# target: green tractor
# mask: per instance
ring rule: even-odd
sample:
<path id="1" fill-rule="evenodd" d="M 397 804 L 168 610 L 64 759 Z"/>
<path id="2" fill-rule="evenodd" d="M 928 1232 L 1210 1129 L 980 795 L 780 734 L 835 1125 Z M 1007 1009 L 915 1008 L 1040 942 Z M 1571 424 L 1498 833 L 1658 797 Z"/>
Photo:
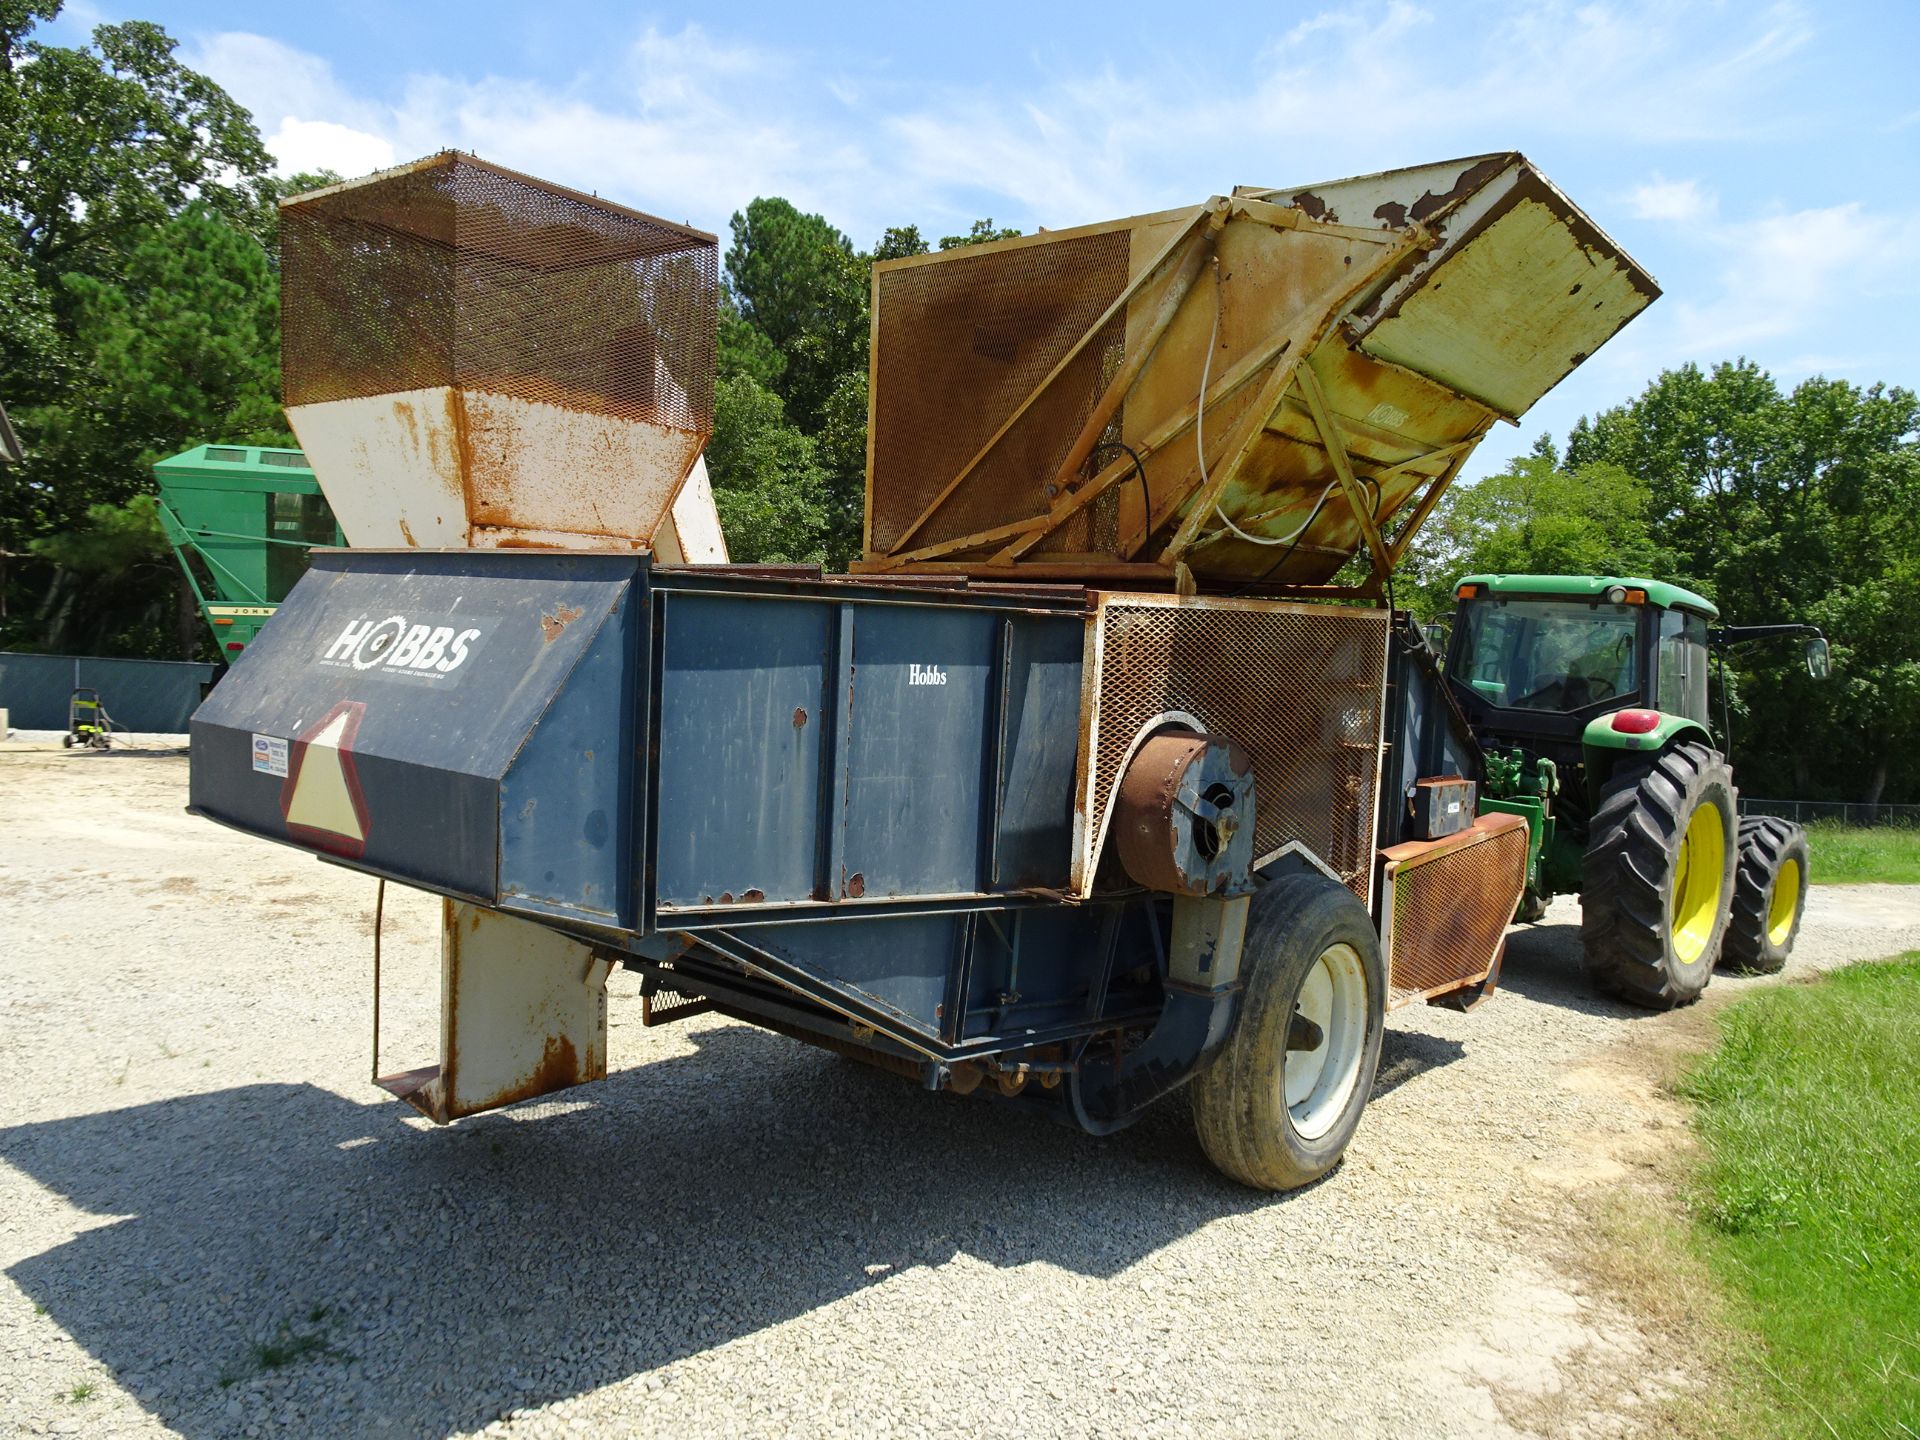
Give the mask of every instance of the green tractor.
<path id="1" fill-rule="evenodd" d="M 1705 598 L 1670 583 L 1604 576 L 1473 575 L 1460 582 L 1445 663 L 1446 693 L 1482 754 L 1479 810 L 1520 814 L 1530 825 L 1529 881 L 1517 919 L 1537 921 L 1554 894 L 1579 893 L 1586 969 L 1601 990 L 1645 1008 L 1668 1009 L 1697 999 L 1717 964 L 1742 973 L 1773 973 L 1783 968 L 1797 933 L 1808 887 L 1808 847 L 1801 827 L 1774 818 L 1739 818 L 1733 773 L 1710 723 L 1708 663 L 1732 646 L 1788 635 L 1805 635 L 1809 672 L 1824 677 L 1828 663 L 1827 641 L 1810 625 L 1716 628 L 1718 609 Z"/>

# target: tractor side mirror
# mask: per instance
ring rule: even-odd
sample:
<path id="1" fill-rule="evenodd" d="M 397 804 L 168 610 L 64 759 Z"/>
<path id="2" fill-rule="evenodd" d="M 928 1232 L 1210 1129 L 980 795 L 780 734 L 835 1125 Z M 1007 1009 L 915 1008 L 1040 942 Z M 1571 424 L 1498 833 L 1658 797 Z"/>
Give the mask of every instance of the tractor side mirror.
<path id="1" fill-rule="evenodd" d="M 1805 647 L 1805 662 L 1809 675 L 1816 680 L 1825 680 L 1830 674 L 1830 651 L 1828 641 L 1823 637 L 1817 636 L 1807 641 Z"/>
<path id="2" fill-rule="evenodd" d="M 1449 629 L 1445 621 L 1435 620 L 1427 622 L 1422 628 L 1424 637 L 1428 646 L 1439 655 L 1446 655 L 1449 638 Z"/>

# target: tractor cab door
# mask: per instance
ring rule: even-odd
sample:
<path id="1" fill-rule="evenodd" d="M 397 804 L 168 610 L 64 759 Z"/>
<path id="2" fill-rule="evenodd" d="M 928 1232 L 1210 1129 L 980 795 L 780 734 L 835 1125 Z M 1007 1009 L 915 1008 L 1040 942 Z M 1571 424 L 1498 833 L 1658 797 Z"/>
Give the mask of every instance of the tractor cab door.
<path id="1" fill-rule="evenodd" d="M 1659 611 L 1654 661 L 1654 708 L 1663 713 L 1682 716 L 1710 728 L 1708 696 L 1708 634 L 1706 617 L 1685 610 L 1670 608 Z"/>

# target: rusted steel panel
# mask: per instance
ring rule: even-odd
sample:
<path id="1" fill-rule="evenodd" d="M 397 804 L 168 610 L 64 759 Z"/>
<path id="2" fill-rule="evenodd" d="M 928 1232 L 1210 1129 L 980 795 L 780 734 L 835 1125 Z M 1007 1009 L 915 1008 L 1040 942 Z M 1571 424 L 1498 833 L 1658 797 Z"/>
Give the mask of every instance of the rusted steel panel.
<path id="1" fill-rule="evenodd" d="M 1517 418 L 1659 295 L 1654 282 L 1548 180 L 1517 157 L 1450 219 L 1449 241 L 1426 266 L 1382 294 L 1367 311 L 1356 315 L 1352 333 L 1366 354 L 1425 375 L 1509 418 Z"/>
<path id="2" fill-rule="evenodd" d="M 439 1064 L 381 1077 L 379 1084 L 440 1124 L 605 1077 L 607 1068 L 605 983 L 612 966 L 587 946 L 543 926 L 480 907 L 443 901 L 441 1052 Z"/>
<path id="3" fill-rule="evenodd" d="M 1385 610 L 1261 601 L 1103 594 L 1091 625 L 1083 707 L 1073 884 L 1078 894 L 1091 893 L 1120 783 L 1135 753 L 1157 730 L 1176 724 L 1242 746 L 1251 757 L 1255 783 L 1254 860 L 1259 865 L 1293 844 L 1305 847 L 1365 901 L 1370 893 L 1388 628 Z"/>
<path id="4" fill-rule="evenodd" d="M 649 546 L 663 529 L 712 427 L 717 266 L 714 237 L 450 152 L 363 180 L 293 198 L 282 206 L 283 370 L 289 417 L 351 544 L 358 546 Z"/>
<path id="5" fill-rule="evenodd" d="M 1488 981 L 1497 971 L 1506 933 L 1524 888 L 1527 857 L 1526 821 L 1509 813 L 1479 816 L 1473 826 L 1439 840 L 1407 842 L 1384 850 L 1383 882 L 1387 888 L 1384 943 L 1389 967 L 1389 1005 L 1395 1006 L 1449 994 Z"/>
<path id="6" fill-rule="evenodd" d="M 1145 588 L 1179 562 L 1202 584 L 1323 585 L 1364 545 L 1375 550 L 1375 572 L 1391 565 L 1492 421 L 1518 415 L 1658 294 L 1650 278 L 1521 156 L 1507 152 L 1316 185 L 1245 191 L 1195 207 L 876 267 L 867 568 L 1105 576 L 1134 565 Z"/>

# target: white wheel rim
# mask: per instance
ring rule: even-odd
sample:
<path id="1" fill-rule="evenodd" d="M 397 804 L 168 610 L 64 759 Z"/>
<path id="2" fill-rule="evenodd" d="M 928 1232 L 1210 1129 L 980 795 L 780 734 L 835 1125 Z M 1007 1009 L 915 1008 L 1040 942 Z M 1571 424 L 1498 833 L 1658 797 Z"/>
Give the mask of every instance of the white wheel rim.
<path id="1" fill-rule="evenodd" d="M 1318 1140 L 1334 1128 L 1358 1085 L 1367 1027 L 1368 997 L 1365 971 L 1357 951 L 1345 944 L 1335 944 L 1321 954 L 1302 981 L 1293 1011 L 1320 1029 L 1320 1043 L 1312 1049 L 1290 1049 L 1285 1052 L 1282 1083 L 1284 1099 L 1294 1131 L 1304 1140 Z"/>

